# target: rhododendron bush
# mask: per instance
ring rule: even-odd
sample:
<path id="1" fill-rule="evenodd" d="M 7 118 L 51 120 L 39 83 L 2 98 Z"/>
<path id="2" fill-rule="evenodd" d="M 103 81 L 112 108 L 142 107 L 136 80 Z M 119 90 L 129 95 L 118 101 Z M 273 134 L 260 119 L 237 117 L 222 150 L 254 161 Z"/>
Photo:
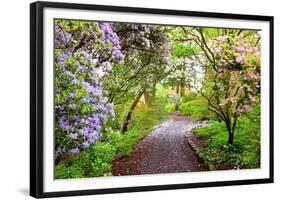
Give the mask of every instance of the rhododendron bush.
<path id="1" fill-rule="evenodd" d="M 79 153 L 81 149 L 85 149 L 98 140 L 101 131 L 103 127 L 107 122 L 109 118 L 114 118 L 115 114 L 113 108 L 113 104 L 108 101 L 107 92 L 102 86 L 102 82 L 110 72 L 114 63 L 119 63 L 124 59 L 124 55 L 121 51 L 119 39 L 117 35 L 112 29 L 110 23 L 96 22 L 87 22 L 63 20 L 56 20 L 55 25 L 55 118 L 56 124 L 55 128 L 56 144 L 56 156 L 67 152 L 74 154 Z"/>

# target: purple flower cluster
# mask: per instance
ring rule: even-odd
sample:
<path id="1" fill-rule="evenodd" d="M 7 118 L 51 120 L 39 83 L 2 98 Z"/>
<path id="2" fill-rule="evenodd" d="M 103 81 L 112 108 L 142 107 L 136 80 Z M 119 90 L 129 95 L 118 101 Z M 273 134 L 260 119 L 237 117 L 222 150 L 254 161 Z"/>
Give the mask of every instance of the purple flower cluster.
<path id="1" fill-rule="evenodd" d="M 107 91 L 103 90 L 102 83 L 104 78 L 111 70 L 113 62 L 122 60 L 124 56 L 121 51 L 119 39 L 109 23 L 91 23 L 86 26 L 79 29 L 66 31 L 62 26 L 55 26 L 55 93 L 55 114 L 56 124 L 55 128 L 56 140 L 56 154 L 59 155 L 66 153 L 77 154 L 83 149 L 87 148 L 98 140 L 102 130 L 109 118 L 114 118 L 115 116 L 113 103 L 108 102 Z M 104 54 L 111 55 L 107 60 L 99 61 Z M 82 42 L 84 45 L 77 49 L 77 43 Z M 92 33 L 90 36 L 83 32 L 84 29 Z M 94 44 L 99 44 L 100 48 L 97 50 Z M 83 42 L 78 40 L 84 37 L 86 38 Z"/>
<path id="2" fill-rule="evenodd" d="M 120 59 L 124 59 L 124 55 L 121 51 L 120 41 L 118 36 L 112 29 L 111 25 L 108 23 L 100 22 L 99 25 L 101 29 L 102 33 L 102 38 L 105 44 L 108 44 L 110 43 L 114 46 L 113 47 L 111 51 L 113 59 L 114 58 Z"/>
<path id="3" fill-rule="evenodd" d="M 105 115 L 102 113 L 97 114 L 95 113 L 91 116 L 84 115 L 82 116 L 77 115 L 73 116 L 67 116 L 65 115 L 61 117 L 59 121 L 61 122 L 59 126 L 66 134 L 71 141 L 72 145 L 71 144 L 72 148 L 69 151 L 70 153 L 77 152 L 76 149 L 87 148 L 93 143 L 97 141 L 102 127 L 106 122 L 101 120 L 101 117 Z M 61 147 L 57 148 L 61 150 Z"/>
<path id="4" fill-rule="evenodd" d="M 63 105 L 58 109 L 56 109 L 56 115 L 60 116 L 58 122 L 58 126 L 63 133 L 67 136 L 71 143 L 64 146 L 57 146 L 61 149 L 69 149 L 69 152 L 73 154 L 79 153 L 79 150 L 87 148 L 93 143 L 97 141 L 103 126 L 107 123 L 109 116 L 113 118 L 115 117 L 114 109 L 112 103 L 109 103 L 107 97 L 104 96 L 101 81 L 97 76 L 88 77 L 88 80 L 80 81 L 77 78 L 77 74 L 73 74 L 69 71 L 65 71 L 62 75 L 67 75 L 68 79 L 64 80 L 64 84 L 75 88 L 65 97 Z M 90 108 L 89 112 L 82 114 L 81 110 L 83 106 Z M 81 97 L 77 97 L 77 91 L 85 91 L 86 95 Z M 56 92 L 57 96 L 61 94 L 61 92 Z M 62 151 L 57 150 L 58 153 Z"/>
<path id="5" fill-rule="evenodd" d="M 55 48 L 65 47 L 68 43 L 70 43 L 72 36 L 72 34 L 63 30 L 60 26 L 56 24 L 55 27 Z"/>

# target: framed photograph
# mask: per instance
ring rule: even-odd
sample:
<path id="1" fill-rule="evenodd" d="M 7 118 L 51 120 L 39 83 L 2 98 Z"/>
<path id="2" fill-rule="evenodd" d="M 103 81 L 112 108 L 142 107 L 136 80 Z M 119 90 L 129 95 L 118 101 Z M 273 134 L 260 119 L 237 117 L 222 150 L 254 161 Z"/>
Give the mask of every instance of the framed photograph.
<path id="1" fill-rule="evenodd" d="M 30 5 L 30 158 L 30 195 L 36 198 L 130 192 L 266 183 L 273 183 L 273 16 L 243 15 L 205 12 L 128 7 L 46 2 L 35 2 Z"/>

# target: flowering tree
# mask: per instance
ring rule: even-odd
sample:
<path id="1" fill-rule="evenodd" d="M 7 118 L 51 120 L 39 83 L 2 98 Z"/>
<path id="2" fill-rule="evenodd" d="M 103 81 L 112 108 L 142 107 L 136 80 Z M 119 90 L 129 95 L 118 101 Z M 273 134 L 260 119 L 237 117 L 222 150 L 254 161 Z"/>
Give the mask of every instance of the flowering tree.
<path id="1" fill-rule="evenodd" d="M 206 40 L 204 34 L 204 30 L 198 28 L 197 30 L 199 34 L 197 37 L 197 41 L 205 54 L 207 62 L 206 63 L 205 83 L 201 93 L 209 101 L 209 109 L 215 113 L 220 120 L 224 121 L 228 131 L 228 143 L 233 145 L 233 139 L 238 117 L 251 110 L 254 103 L 258 101 L 260 90 L 260 59 L 259 36 L 256 31 L 226 30 L 227 34 L 223 34 Z"/>
<path id="2" fill-rule="evenodd" d="M 124 59 L 124 55 L 121 51 L 119 38 L 112 28 L 111 24 L 100 22 L 88 22 L 69 20 L 55 20 L 55 27 L 55 92 L 55 121 L 56 157 L 66 153 L 77 154 L 81 149 L 85 149 L 98 140 L 101 131 L 103 127 L 107 122 L 109 117 L 114 118 L 115 114 L 113 108 L 113 104 L 108 101 L 107 95 L 107 91 L 103 90 L 102 81 L 107 77 L 111 70 L 114 63 L 118 63 Z"/>
<path id="3" fill-rule="evenodd" d="M 146 104 L 152 106 L 154 99 L 156 83 L 163 79 L 164 75 L 165 64 L 168 62 L 166 58 L 169 51 L 168 42 L 164 27 L 156 25 L 136 24 L 119 23 L 112 26 L 120 39 L 120 41 L 122 52 L 126 55 L 122 65 L 115 65 L 109 79 L 107 81 L 106 87 L 108 88 L 110 100 L 115 104 L 124 104 L 124 102 L 128 102 L 131 104 L 122 125 L 122 133 L 126 132 L 134 110 L 141 97 L 144 96 Z"/>
<path id="4" fill-rule="evenodd" d="M 114 29 L 119 37 L 122 50 L 126 55 L 122 66 L 115 66 L 114 71 L 107 85 L 111 101 L 118 102 L 130 99 L 133 99 L 139 91 L 144 88 L 147 90 L 143 93 L 147 93 L 156 82 L 163 77 L 164 67 L 165 63 L 167 62 L 168 46 L 167 36 L 165 34 L 165 28 L 157 25 L 135 24 L 119 23 L 114 25 Z"/>

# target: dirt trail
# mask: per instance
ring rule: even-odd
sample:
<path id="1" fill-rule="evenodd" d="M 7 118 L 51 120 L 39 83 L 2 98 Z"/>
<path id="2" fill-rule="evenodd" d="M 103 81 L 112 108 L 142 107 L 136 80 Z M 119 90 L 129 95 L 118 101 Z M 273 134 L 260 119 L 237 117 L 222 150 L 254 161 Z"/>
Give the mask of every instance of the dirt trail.
<path id="1" fill-rule="evenodd" d="M 192 122 L 192 120 L 176 113 L 172 113 L 167 121 L 158 126 L 145 138 L 137 144 L 135 149 L 131 156 L 114 161 L 113 166 L 113 173 L 115 176 L 122 175 L 154 174 L 183 172 L 202 171 L 206 171 L 207 169 L 194 153 L 190 147 L 185 144 L 185 135 L 191 134 L 191 130 L 196 127 L 203 125 L 205 123 L 196 122 Z"/>

